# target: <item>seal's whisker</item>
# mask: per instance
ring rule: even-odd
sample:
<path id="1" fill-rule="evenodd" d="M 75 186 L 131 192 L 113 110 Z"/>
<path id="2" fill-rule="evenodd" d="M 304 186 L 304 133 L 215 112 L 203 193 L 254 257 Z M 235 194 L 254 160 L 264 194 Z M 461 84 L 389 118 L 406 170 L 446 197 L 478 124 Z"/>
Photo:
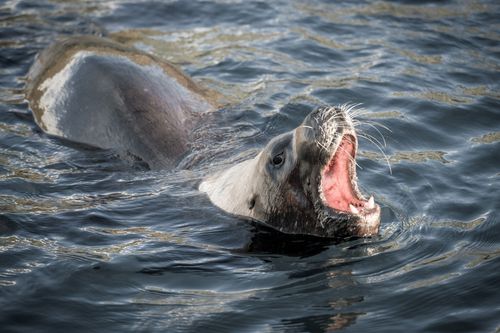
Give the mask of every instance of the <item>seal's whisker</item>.
<path id="1" fill-rule="evenodd" d="M 388 146 L 387 145 L 384 135 L 381 132 L 377 127 L 376 124 L 373 123 L 369 121 L 368 121 L 361 123 L 361 125 L 365 125 L 365 124 L 370 127 L 374 129 L 380 136 L 381 137 L 383 142 L 384 142 L 384 147 Z M 361 129 L 360 132 L 363 132 Z"/>
<path id="2" fill-rule="evenodd" d="M 379 140 L 378 140 L 372 136 L 368 134 L 364 133 L 358 133 L 358 136 L 361 138 L 365 139 L 377 147 L 378 150 L 383 149 L 382 145 Z"/>
<path id="3" fill-rule="evenodd" d="M 378 122 L 370 120 L 364 119 L 358 119 L 360 118 L 353 120 L 353 124 L 356 129 L 360 132 L 362 133 L 364 131 L 360 128 L 364 125 L 368 126 L 374 129 L 380 136 L 383 142 L 383 143 L 384 148 L 387 144 L 384 136 L 381 132 L 378 127 L 379 127 L 386 130 L 390 132 L 392 132 L 388 127 Z"/>
<path id="4" fill-rule="evenodd" d="M 389 158 L 382 148 L 372 140 L 369 136 L 365 136 L 364 134 L 357 135 L 367 140 L 373 144 L 380 152 L 383 156 L 385 160 L 387 163 L 389 169 L 389 173 L 392 174 L 392 169 L 390 164 L 390 160 Z"/>
<path id="5" fill-rule="evenodd" d="M 379 122 L 371 120 L 365 120 L 364 123 L 370 124 L 376 127 L 378 126 L 379 127 L 387 131 L 392 133 L 392 130 L 386 126 L 382 124 Z"/>
<path id="6" fill-rule="evenodd" d="M 361 103 L 346 103 L 339 106 L 339 107 L 344 113 L 352 118 L 356 117 L 359 113 L 360 112 L 365 110 L 362 108 L 358 108 L 363 104 Z"/>
<path id="7" fill-rule="evenodd" d="M 375 125 L 371 124 L 368 122 L 359 122 L 359 121 L 353 124 L 359 134 L 364 134 L 369 136 L 373 139 L 377 141 L 381 146 L 386 147 L 387 145 L 384 135 L 378 130 Z M 383 144 L 377 139 L 373 135 L 366 133 L 366 131 L 360 127 L 364 126 L 362 125 L 366 125 L 372 128 L 377 132 L 381 139 L 383 143 Z"/>
<path id="8" fill-rule="evenodd" d="M 319 142 L 316 142 L 318 146 L 324 149 L 325 150 L 329 150 L 326 148 L 328 147 Z"/>
<path id="9" fill-rule="evenodd" d="M 346 103 L 339 106 L 339 107 L 346 115 L 346 117 L 350 117 L 351 122 L 354 127 L 358 131 L 358 136 L 365 139 L 374 145 L 380 152 L 384 158 L 387 163 L 390 172 L 392 175 L 392 169 L 390 164 L 390 160 L 387 155 L 384 151 L 383 147 L 387 146 L 386 140 L 384 136 L 381 132 L 378 127 L 382 128 L 390 132 L 393 132 L 384 125 L 374 121 L 368 120 L 361 120 L 358 118 L 369 114 L 369 112 L 363 108 L 358 108 L 361 104 L 352 104 Z M 378 139 L 372 135 L 368 134 L 359 128 L 365 125 L 374 129 L 380 136 L 382 142 Z M 347 124 L 341 124 L 340 126 L 344 129 Z M 360 166 L 355 162 L 358 167 Z M 341 146 L 339 149 L 343 149 Z"/>
<path id="10" fill-rule="evenodd" d="M 367 140 L 373 144 L 378 146 L 381 150 L 384 147 L 386 147 L 385 143 L 385 141 L 383 145 L 378 139 L 371 135 L 366 133 L 358 133 L 358 136 L 363 138 Z"/>
<path id="11" fill-rule="evenodd" d="M 371 113 L 369 111 L 363 108 L 359 108 L 359 109 L 354 110 L 351 112 L 351 116 L 353 116 L 355 118 L 364 116 Z"/>
<path id="12" fill-rule="evenodd" d="M 344 108 L 342 109 L 346 112 L 345 113 L 350 115 L 353 116 L 355 115 L 357 111 L 364 110 L 361 108 L 357 109 L 358 107 L 362 105 L 362 103 L 354 103 L 352 104 L 344 104 L 343 106 Z"/>

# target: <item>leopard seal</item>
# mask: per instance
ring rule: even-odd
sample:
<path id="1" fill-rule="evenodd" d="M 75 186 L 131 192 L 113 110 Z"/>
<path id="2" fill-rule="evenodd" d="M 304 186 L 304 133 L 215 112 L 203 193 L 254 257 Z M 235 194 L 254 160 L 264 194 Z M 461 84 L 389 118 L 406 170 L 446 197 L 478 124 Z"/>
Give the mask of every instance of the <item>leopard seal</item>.
<path id="1" fill-rule="evenodd" d="M 99 37 L 79 36 L 56 42 L 38 55 L 28 74 L 26 89 L 26 96 L 38 127 L 50 135 L 105 149 L 110 149 L 139 158 L 152 167 L 164 169 L 174 168 L 188 150 L 192 132 L 199 124 L 211 118 L 204 116 L 217 109 L 218 94 L 199 86 L 185 74 L 169 63 L 147 53 Z M 265 224 L 285 233 L 309 235 L 340 239 L 377 235 L 380 223 L 380 208 L 371 197 L 367 198 L 358 190 L 355 161 L 358 143 L 353 121 L 346 107 L 321 106 L 312 111 L 297 128 L 274 138 L 254 157 L 213 173 L 201 181 L 199 189 L 206 194 L 213 204 L 228 213 Z"/>

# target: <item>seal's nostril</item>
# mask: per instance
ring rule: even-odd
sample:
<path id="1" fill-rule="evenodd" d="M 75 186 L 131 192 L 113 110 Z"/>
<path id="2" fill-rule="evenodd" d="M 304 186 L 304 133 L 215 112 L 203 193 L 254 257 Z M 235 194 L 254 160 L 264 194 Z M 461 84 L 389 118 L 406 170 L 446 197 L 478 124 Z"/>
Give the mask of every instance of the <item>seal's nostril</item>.
<path id="1" fill-rule="evenodd" d="M 256 196 L 254 196 L 249 200 L 248 205 L 248 209 L 252 210 L 255 206 L 256 200 Z"/>

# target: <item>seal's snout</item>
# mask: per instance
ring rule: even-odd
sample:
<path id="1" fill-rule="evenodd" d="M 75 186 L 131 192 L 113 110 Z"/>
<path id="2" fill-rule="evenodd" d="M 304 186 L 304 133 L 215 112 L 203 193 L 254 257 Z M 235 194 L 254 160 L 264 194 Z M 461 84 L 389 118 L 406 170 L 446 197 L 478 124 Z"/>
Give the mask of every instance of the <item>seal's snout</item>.
<path id="1" fill-rule="evenodd" d="M 315 133 L 315 139 L 318 151 L 318 156 L 321 166 L 317 175 L 318 182 L 318 200 L 323 211 L 321 215 L 323 221 L 328 220 L 329 228 L 337 234 L 342 234 L 339 230 L 341 225 L 345 236 L 370 236 L 378 233 L 380 222 L 380 208 L 375 202 L 373 195 L 366 199 L 358 189 L 356 171 L 357 135 L 349 112 L 350 108 L 343 106 L 337 107 L 321 107 L 314 111 L 305 121 Z"/>

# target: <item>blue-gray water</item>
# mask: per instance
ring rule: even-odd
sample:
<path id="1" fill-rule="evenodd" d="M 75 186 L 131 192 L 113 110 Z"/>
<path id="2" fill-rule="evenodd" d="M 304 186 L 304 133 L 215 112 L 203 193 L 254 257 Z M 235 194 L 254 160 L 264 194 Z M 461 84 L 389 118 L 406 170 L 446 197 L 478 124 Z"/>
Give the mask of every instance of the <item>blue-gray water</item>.
<path id="1" fill-rule="evenodd" d="M 192 332 L 322 332 L 338 330 L 349 332 L 499 332 L 500 326 L 500 61 L 500 4 L 496 1 L 262 1 L 82 1 L 14 0 L 0 2 L 0 332 L 123 332 L 131 331 Z M 36 53 L 58 37 L 84 33 L 103 34 L 174 62 L 199 82 L 228 96 L 231 104 L 220 112 L 220 128 L 208 134 L 207 144 L 192 148 L 189 170 L 151 171 L 129 165 L 109 152 L 80 146 L 46 136 L 36 127 L 23 94 L 24 79 Z M 337 244 L 307 238 L 286 236 L 227 215 L 212 206 L 197 189 L 201 176 L 242 156 L 242 152 L 258 148 L 275 135 L 296 127 L 315 104 L 362 103 L 367 115 L 364 131 L 382 142 L 389 164 L 375 144 L 361 139 L 358 176 L 365 193 L 373 193 L 383 207 L 380 237 Z"/>

